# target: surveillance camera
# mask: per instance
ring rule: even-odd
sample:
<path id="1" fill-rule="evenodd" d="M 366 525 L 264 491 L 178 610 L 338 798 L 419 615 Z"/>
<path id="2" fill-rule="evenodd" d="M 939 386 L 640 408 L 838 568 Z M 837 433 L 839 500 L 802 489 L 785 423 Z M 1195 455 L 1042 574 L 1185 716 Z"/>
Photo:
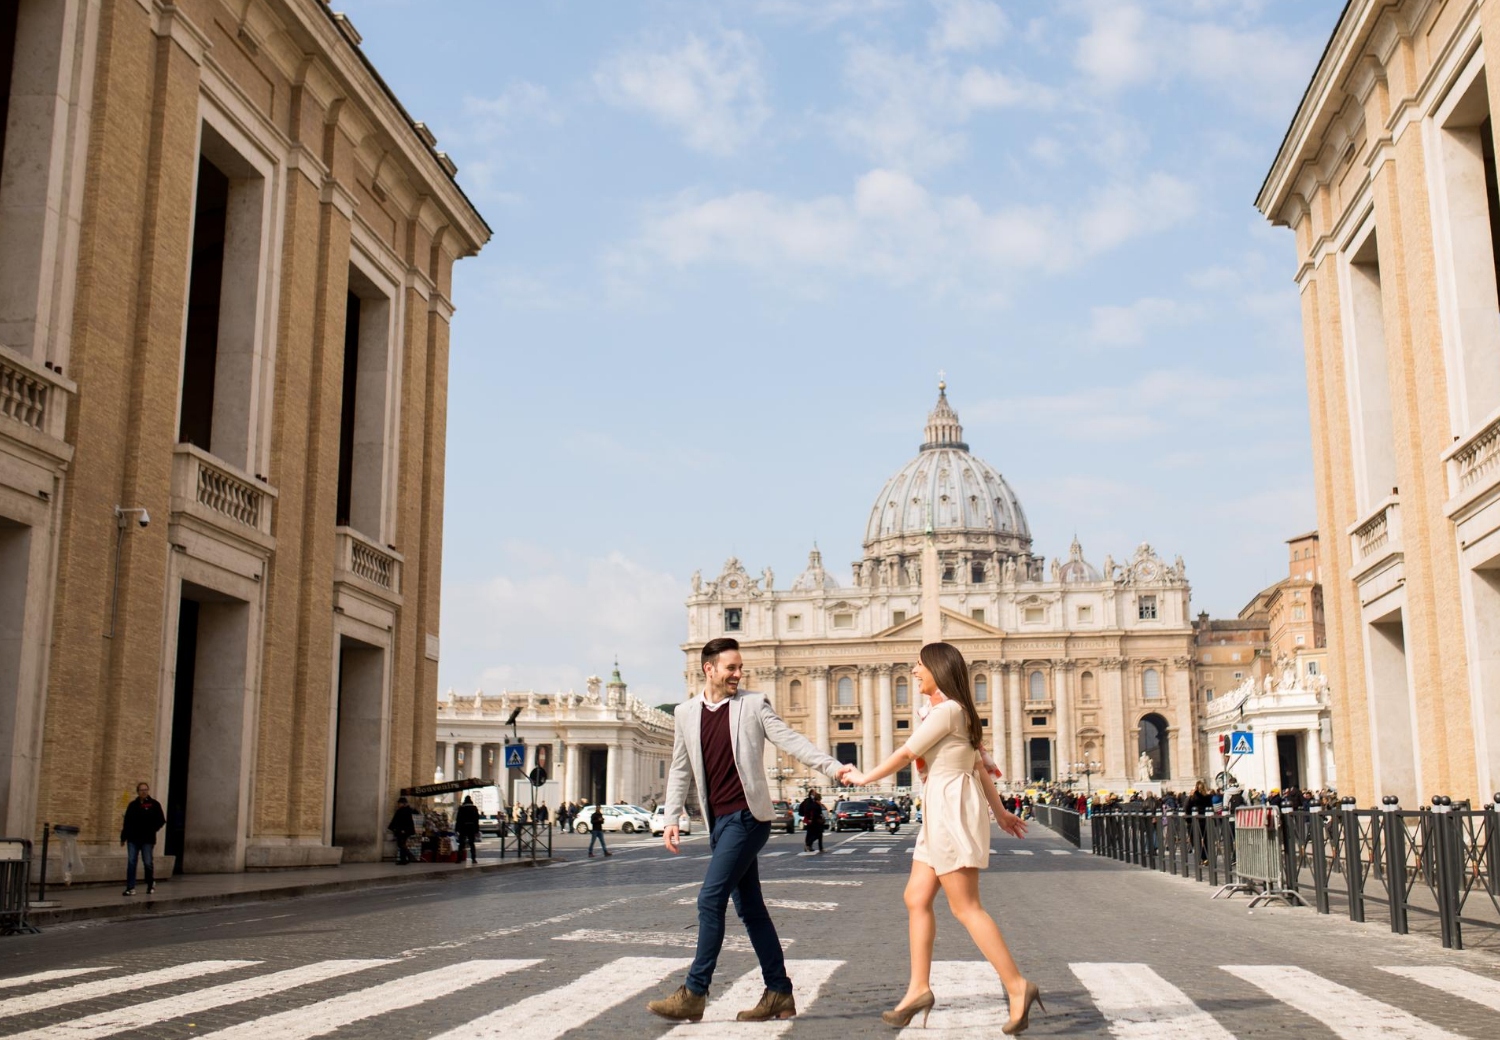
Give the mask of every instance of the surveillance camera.
<path id="1" fill-rule="evenodd" d="M 142 509 L 139 514 L 138 521 L 139 526 L 143 529 L 148 528 L 150 521 L 150 517 L 148 512 L 144 509 Z"/>

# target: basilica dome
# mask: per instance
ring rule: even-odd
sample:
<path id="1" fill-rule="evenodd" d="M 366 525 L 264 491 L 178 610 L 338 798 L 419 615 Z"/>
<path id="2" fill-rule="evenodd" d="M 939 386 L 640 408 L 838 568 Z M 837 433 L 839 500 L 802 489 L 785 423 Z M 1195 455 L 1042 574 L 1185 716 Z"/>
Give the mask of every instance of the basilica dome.
<path id="1" fill-rule="evenodd" d="M 945 384 L 939 383 L 940 396 L 928 420 L 919 454 L 886 482 L 871 511 L 864 540 L 866 559 L 910 550 L 931 529 L 944 543 L 956 540 L 968 545 L 1009 554 L 1028 553 L 1031 541 L 1028 524 L 1014 492 L 995 468 L 969 452 L 958 417 L 946 398 Z"/>

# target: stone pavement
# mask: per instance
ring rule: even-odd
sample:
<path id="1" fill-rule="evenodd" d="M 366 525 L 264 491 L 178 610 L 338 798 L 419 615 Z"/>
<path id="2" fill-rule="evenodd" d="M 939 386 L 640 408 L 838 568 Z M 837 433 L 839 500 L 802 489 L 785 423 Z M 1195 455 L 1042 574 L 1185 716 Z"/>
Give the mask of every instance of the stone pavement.
<path id="1" fill-rule="evenodd" d="M 647 840 L 615 841 L 613 858 L 570 858 L 544 868 L 475 876 L 467 884 L 410 885 L 184 915 L 55 927 L 43 935 L 0 940 L 0 1032 L 32 1037 L 351 1037 L 540 1039 L 633 1036 L 865 1037 L 887 1034 L 877 1015 L 900 996 L 906 975 L 905 917 L 901 896 L 914 834 L 829 835 L 827 855 L 802 856 L 800 836 L 773 835 L 759 867 L 797 987 L 799 1018 L 744 1028 L 724 1019 L 756 1000 L 761 983 L 743 931 L 733 917 L 709 1008 L 710 1023 L 675 1028 L 648 1015 L 643 1002 L 676 986 L 691 955 L 696 927 L 693 904 L 708 848 L 699 835 L 675 858 Z M 1030 1035 L 1223 1040 L 1227 1037 L 1494 1038 L 1500 1016 L 1500 959 L 1479 951 L 1444 951 L 1436 941 L 1296 910 L 1247 911 L 1243 902 L 1210 901 L 1203 885 L 1098 859 L 1037 828 L 1022 842 L 995 833 L 981 890 L 1025 972 L 1042 987 L 1049 1013 L 1034 1015 Z M 996 1035 L 1007 1014 L 993 974 L 940 901 L 934 989 L 938 1002 L 923 1038 Z"/>

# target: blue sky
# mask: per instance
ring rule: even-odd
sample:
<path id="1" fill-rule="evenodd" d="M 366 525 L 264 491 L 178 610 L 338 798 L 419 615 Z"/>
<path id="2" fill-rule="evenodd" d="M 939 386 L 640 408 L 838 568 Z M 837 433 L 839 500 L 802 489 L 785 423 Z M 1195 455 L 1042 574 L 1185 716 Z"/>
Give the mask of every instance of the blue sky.
<path id="1" fill-rule="evenodd" d="M 871 505 L 885 480 L 915 453 L 941 368 L 973 449 L 1007 476 L 1028 514 L 1038 553 L 1064 557 L 1075 531 L 1090 559 L 1125 558 L 1140 541 L 1186 559 L 1196 609 L 1227 616 L 1285 572 L 1285 539 L 1315 525 L 1305 383 L 1290 233 L 1265 224 L 1251 204 L 1342 5 L 1341 0 L 644 0 L 640 1 L 342 0 L 380 73 L 459 164 L 459 179 L 496 231 L 491 244 L 455 271 L 440 684 L 460 691 L 576 687 L 618 658 L 634 693 L 654 702 L 681 697 L 687 580 L 695 568 L 713 576 L 731 554 L 790 583 L 815 539 L 845 582 Z"/>

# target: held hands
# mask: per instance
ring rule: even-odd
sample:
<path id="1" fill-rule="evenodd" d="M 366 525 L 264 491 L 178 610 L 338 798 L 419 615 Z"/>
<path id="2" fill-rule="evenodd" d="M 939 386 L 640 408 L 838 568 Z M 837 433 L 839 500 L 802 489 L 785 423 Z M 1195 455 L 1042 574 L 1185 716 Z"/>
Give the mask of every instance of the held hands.
<path id="1" fill-rule="evenodd" d="M 849 766 L 846 771 L 841 771 L 840 779 L 844 783 L 850 786 L 862 786 L 867 785 L 870 781 L 867 775 Z"/>
<path id="2" fill-rule="evenodd" d="M 663 837 L 665 848 L 674 855 L 680 853 L 680 844 L 679 825 L 673 824 L 665 827 L 663 833 Z"/>
<path id="3" fill-rule="evenodd" d="M 849 785 L 856 783 L 849 778 L 857 772 L 854 765 L 846 763 L 838 770 L 837 777 L 839 783 Z"/>

